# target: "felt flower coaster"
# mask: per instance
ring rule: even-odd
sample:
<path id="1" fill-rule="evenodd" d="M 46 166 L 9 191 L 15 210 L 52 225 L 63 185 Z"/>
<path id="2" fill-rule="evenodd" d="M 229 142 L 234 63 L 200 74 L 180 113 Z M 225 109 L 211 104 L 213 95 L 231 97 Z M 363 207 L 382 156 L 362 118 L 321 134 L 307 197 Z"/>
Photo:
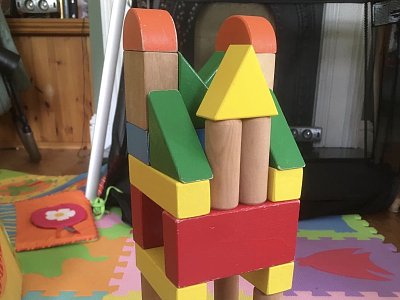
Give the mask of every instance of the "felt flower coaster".
<path id="1" fill-rule="evenodd" d="M 94 240 L 98 238 L 98 234 L 93 217 L 90 203 L 81 191 L 69 191 L 58 193 L 45 197 L 22 201 L 15 203 L 16 213 L 16 237 L 15 248 L 17 252 L 52 247 L 61 245 Z"/>

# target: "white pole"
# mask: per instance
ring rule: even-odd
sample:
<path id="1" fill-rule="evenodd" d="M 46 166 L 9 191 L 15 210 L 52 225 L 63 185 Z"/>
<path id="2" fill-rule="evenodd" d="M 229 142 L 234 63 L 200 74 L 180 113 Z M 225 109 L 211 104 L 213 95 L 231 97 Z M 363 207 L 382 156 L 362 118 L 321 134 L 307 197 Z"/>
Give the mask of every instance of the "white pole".
<path id="1" fill-rule="evenodd" d="M 114 82 L 117 61 L 121 37 L 126 1 L 124 0 L 114 0 L 111 16 L 109 31 L 108 35 L 101 81 L 100 88 L 97 112 L 93 141 L 89 165 L 88 176 L 85 196 L 87 199 L 92 200 L 96 198 L 100 176 L 100 171 L 102 163 L 103 154 L 109 114 Z"/>

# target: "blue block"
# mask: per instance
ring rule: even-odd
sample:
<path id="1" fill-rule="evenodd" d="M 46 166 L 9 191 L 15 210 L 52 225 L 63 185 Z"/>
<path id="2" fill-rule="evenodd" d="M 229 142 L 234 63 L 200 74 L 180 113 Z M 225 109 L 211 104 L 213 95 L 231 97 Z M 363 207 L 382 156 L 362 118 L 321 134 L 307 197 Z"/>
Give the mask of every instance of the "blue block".
<path id="1" fill-rule="evenodd" d="M 204 151 L 205 149 L 205 129 L 203 128 L 199 129 L 196 129 L 197 134 L 200 142 L 203 149 Z"/>
<path id="2" fill-rule="evenodd" d="M 138 159 L 144 163 L 148 165 L 150 164 L 149 147 L 149 135 L 147 131 L 132 124 L 126 121 L 127 143 L 127 147 L 128 153 Z"/>

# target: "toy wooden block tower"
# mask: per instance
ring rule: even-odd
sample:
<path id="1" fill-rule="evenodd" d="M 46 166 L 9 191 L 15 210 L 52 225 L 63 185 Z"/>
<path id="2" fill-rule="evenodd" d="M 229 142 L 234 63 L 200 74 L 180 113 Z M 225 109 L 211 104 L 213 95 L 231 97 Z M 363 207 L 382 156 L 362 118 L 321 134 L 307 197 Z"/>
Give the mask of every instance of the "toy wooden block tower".
<path id="1" fill-rule="evenodd" d="M 125 19 L 124 34 L 127 129 L 134 238 L 136 242 L 136 264 L 142 274 L 142 299 L 187 300 L 207 300 L 207 281 L 214 281 L 214 300 L 238 300 L 238 275 L 255 285 L 254 299 L 278 299 L 284 291 L 291 288 L 293 273 L 296 235 L 303 168 L 304 164 L 275 96 L 272 91 L 276 43 L 274 31 L 268 21 L 260 17 L 232 16 L 223 23 L 218 34 L 215 52 L 198 74 L 177 50 L 177 41 L 174 23 L 170 15 L 162 10 L 131 9 Z"/>

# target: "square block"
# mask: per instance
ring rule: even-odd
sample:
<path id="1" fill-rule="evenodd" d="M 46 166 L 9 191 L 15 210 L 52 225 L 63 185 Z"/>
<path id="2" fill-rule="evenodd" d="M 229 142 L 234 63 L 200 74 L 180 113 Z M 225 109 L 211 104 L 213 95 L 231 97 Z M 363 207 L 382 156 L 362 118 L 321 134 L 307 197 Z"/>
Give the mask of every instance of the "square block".
<path id="1" fill-rule="evenodd" d="M 136 186 L 131 185 L 131 204 L 132 210 L 133 232 L 134 240 L 144 249 L 146 249 L 163 246 L 162 216 L 163 209 L 135 187 Z"/>
<path id="2" fill-rule="evenodd" d="M 207 284 L 204 283 L 183 288 L 177 288 L 165 275 L 163 247 L 149 249 L 147 250 L 142 249 L 139 245 L 136 245 L 136 264 L 138 268 L 142 273 L 161 299 L 176 300 L 207 300 Z"/>
<path id="3" fill-rule="evenodd" d="M 268 192 L 267 199 L 274 202 L 292 200 L 300 198 L 301 194 L 303 174 L 303 168 L 294 169 L 286 170 L 279 170 L 270 167 L 268 177 Z"/>
<path id="4" fill-rule="evenodd" d="M 176 286 L 182 287 L 252 271 L 288 262 L 294 260 L 299 208 L 299 201 L 290 201 L 273 203 L 268 201 L 266 203 L 256 206 L 239 205 L 236 209 L 222 211 L 212 210 L 210 214 L 203 216 L 180 220 L 165 212 L 163 214 L 163 225 L 166 275 Z"/>
<path id="5" fill-rule="evenodd" d="M 292 284 L 294 271 L 294 262 L 290 262 L 285 264 L 273 266 L 265 269 L 254 271 L 244 274 L 241 276 L 265 294 L 269 295 L 279 293 L 288 290 L 292 288 Z"/>
<path id="6" fill-rule="evenodd" d="M 128 154 L 129 162 L 129 166 L 130 182 L 142 192 L 161 207 L 177 218 L 186 218 L 208 214 L 210 211 L 210 185 L 209 180 L 187 183 L 181 183 L 167 176 L 151 167 L 146 165 L 132 156 Z"/>
<path id="7" fill-rule="evenodd" d="M 141 161 L 146 164 L 149 165 L 150 160 L 149 155 L 149 136 L 148 131 L 136 126 L 133 124 L 126 122 L 127 146 L 128 153 Z"/>

